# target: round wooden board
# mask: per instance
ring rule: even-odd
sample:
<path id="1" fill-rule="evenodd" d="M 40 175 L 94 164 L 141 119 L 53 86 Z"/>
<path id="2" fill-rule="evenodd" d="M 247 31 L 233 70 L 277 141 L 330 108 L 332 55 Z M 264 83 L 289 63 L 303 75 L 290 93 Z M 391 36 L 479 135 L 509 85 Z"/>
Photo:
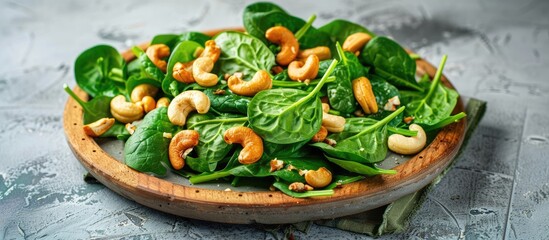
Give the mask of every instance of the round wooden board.
<path id="1" fill-rule="evenodd" d="M 64 110 L 63 125 L 69 146 L 79 161 L 97 180 L 112 190 L 125 197 L 146 206 L 168 213 L 190 218 L 219 222 L 247 224 L 254 223 L 275 224 L 334 218 L 358 213 L 385 205 L 426 186 L 448 166 L 456 155 L 462 143 L 466 127 L 465 118 L 442 129 L 431 143 L 422 151 L 404 163 L 394 168 L 398 174 L 376 176 L 335 189 L 335 195 L 328 197 L 300 199 L 290 197 L 278 191 L 240 192 L 236 189 L 225 191 L 202 188 L 198 185 L 189 187 L 135 171 L 106 153 L 92 138 L 86 135 L 82 129 L 83 110 L 70 96 Z M 416 60 L 418 73 L 425 73 L 433 77 L 437 69 L 422 59 Z M 464 111 L 463 102 L 459 98 L 453 114 Z M 74 92 L 83 99 L 88 99 L 88 95 L 76 86 Z M 441 80 L 447 87 L 454 88 L 444 75 Z M 129 60 L 134 56 L 123 52 L 124 59 Z M 149 44 L 144 44 L 140 46 L 144 48 Z M 212 36 L 216 31 L 209 32 Z"/>

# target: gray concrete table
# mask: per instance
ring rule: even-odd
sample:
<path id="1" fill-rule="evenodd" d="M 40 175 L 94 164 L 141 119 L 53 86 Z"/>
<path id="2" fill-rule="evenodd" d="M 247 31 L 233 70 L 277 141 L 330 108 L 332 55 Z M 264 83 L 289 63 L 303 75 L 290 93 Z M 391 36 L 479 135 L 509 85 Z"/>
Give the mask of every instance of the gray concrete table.
<path id="1" fill-rule="evenodd" d="M 315 25 L 321 25 L 335 18 L 346 18 L 364 25 L 377 33 L 390 36 L 436 64 L 444 53 L 450 55 L 445 72 L 462 95 L 488 100 L 488 110 L 466 149 L 453 168 L 428 196 L 405 233 L 383 236 L 382 239 L 423 238 L 449 239 L 468 238 L 549 239 L 549 106 L 549 30 L 549 1 L 433 1 L 294 1 L 278 3 L 290 12 L 305 19 L 315 12 L 318 16 Z M 106 238 L 271 239 L 275 237 L 253 226 L 220 224 L 177 217 L 143 207 L 116 194 L 103 186 L 86 184 L 81 180 L 85 170 L 74 157 L 66 143 L 62 127 L 62 112 L 67 96 L 62 89 L 63 82 L 74 86 L 72 66 L 77 55 L 86 48 L 101 43 L 110 44 L 121 50 L 149 39 L 155 34 L 240 26 L 242 11 L 248 1 L 109 1 L 56 1 L 0 0 L 0 161 L 0 239 L 43 238 L 49 239 Z M 322 239 L 327 238 L 354 239 L 366 236 L 314 225 L 308 234 L 297 232 L 297 237 Z"/>

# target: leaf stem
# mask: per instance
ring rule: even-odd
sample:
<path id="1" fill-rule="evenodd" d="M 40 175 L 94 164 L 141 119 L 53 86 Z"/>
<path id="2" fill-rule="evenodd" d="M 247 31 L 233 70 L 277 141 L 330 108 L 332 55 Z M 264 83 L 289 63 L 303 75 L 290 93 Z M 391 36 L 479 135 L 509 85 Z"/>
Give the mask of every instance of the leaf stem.
<path id="1" fill-rule="evenodd" d="M 429 131 L 430 131 L 444 127 L 452 123 L 456 122 L 467 115 L 465 114 L 467 113 L 461 112 L 460 113 L 450 116 L 439 122 L 431 126 L 425 127 L 424 130 L 428 132 Z"/>
<path id="2" fill-rule="evenodd" d="M 190 177 L 189 180 L 190 183 L 195 184 L 211 181 L 221 178 L 226 177 L 232 175 L 229 169 L 226 171 L 222 171 L 214 172 L 209 174 L 203 175 L 198 175 Z"/>
<path id="3" fill-rule="evenodd" d="M 411 130 L 400 128 L 389 126 L 388 126 L 387 130 L 390 132 L 403 135 L 405 136 L 412 137 L 417 135 L 417 131 L 413 130 Z"/>
<path id="4" fill-rule="evenodd" d="M 360 137 L 360 136 L 369 132 L 373 129 L 376 129 L 387 124 L 390 121 L 398 115 L 404 111 L 405 107 L 403 106 L 402 106 L 392 113 L 386 117 L 372 125 L 366 128 L 362 131 L 355 135 L 349 138 L 348 139 Z"/>
<path id="5" fill-rule="evenodd" d="M 295 81 L 286 81 L 276 80 L 272 80 L 272 83 L 274 87 L 284 87 L 288 88 L 301 87 L 314 86 L 320 83 L 320 79 L 316 80 L 314 80 L 307 84 L 307 83 Z M 337 79 L 333 76 L 330 76 L 326 82 L 325 83 L 333 82 Z"/>
<path id="6" fill-rule="evenodd" d="M 248 121 L 248 117 L 242 117 L 240 118 L 233 118 L 217 119 L 213 119 L 201 121 L 194 124 L 188 127 L 190 129 L 195 127 L 198 125 L 200 125 L 212 123 L 231 123 L 240 122 L 244 122 Z"/>
<path id="7" fill-rule="evenodd" d="M 327 81 L 329 77 L 335 68 L 338 62 L 338 61 L 334 59 L 328 68 L 326 72 L 323 76 L 318 84 L 308 95 L 300 99 L 300 100 L 293 104 L 291 105 L 294 106 L 299 105 L 313 97 L 320 91 L 322 87 Z M 288 108 L 286 109 L 292 109 L 290 108 L 292 107 Z"/>
<path id="8" fill-rule="evenodd" d="M 434 77 L 430 86 L 429 91 L 424 99 L 425 101 L 429 99 L 435 91 L 435 90 L 439 83 L 441 79 L 443 69 L 445 65 L 445 63 L 447 59 L 447 55 L 443 55 Z"/>
<path id="9" fill-rule="evenodd" d="M 66 83 L 63 86 L 64 90 L 83 108 L 85 112 L 92 112 L 88 109 L 87 104 L 86 102 L 85 102 L 74 93 Z"/>
<path id="10" fill-rule="evenodd" d="M 341 46 L 339 42 L 336 42 L 336 46 L 337 52 L 340 58 L 340 60 L 343 60 L 344 65 L 348 66 L 347 65 L 347 59 L 344 53 L 344 51 Z"/>
<path id="11" fill-rule="evenodd" d="M 298 41 L 301 37 L 305 36 L 304 35 L 307 31 L 312 25 L 316 18 L 316 14 L 313 14 L 303 26 L 303 27 L 298 30 L 295 35 L 295 36 Z"/>

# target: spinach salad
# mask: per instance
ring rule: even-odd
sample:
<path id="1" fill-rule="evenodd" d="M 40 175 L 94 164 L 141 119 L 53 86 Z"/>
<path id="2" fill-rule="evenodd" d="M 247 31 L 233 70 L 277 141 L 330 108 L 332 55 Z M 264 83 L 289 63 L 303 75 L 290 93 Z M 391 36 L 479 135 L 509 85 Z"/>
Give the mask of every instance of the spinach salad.
<path id="1" fill-rule="evenodd" d="M 126 62 L 115 48 L 105 45 L 98 45 L 84 51 L 77 57 L 74 68 L 76 82 L 92 99 L 85 103 L 65 85 L 65 90 L 83 107 L 86 134 L 95 137 L 117 138 L 125 142 L 124 161 L 130 168 L 160 177 L 172 171 L 186 178 L 193 184 L 211 181 L 228 181 L 234 186 L 251 183 L 279 190 L 292 197 L 330 196 L 336 187 L 379 174 L 393 174 L 397 171 L 376 167 L 392 151 L 405 155 L 415 154 L 427 146 L 425 134 L 432 135 L 442 128 L 465 117 L 465 113 L 451 114 L 458 100 L 458 92 L 441 84 L 442 73 L 446 60 L 444 56 L 433 79 L 428 76 L 416 76 L 416 61 L 396 42 L 387 37 L 379 36 L 358 24 L 339 19 L 317 28 L 313 26 L 315 16 L 305 20 L 290 14 L 276 4 L 261 2 L 246 6 L 243 16 L 245 32 L 223 31 L 212 37 L 198 32 L 156 35 L 147 49 L 133 48 L 136 59 Z"/>

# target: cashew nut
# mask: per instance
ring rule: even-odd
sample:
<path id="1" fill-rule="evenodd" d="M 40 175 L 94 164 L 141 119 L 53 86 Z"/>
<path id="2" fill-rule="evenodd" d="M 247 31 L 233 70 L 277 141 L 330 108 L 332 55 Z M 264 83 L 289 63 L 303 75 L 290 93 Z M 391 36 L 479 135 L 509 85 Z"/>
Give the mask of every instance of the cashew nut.
<path id="1" fill-rule="evenodd" d="M 239 77 L 235 76 L 231 76 L 228 80 L 228 86 L 231 91 L 236 94 L 246 96 L 253 96 L 260 91 L 272 88 L 272 80 L 269 74 L 265 70 L 261 70 L 256 72 L 256 73 L 250 81 L 242 81 Z"/>
<path id="2" fill-rule="evenodd" d="M 91 137 L 98 137 L 103 134 L 107 131 L 113 126 L 115 122 L 115 118 L 101 118 L 101 119 L 83 126 L 83 131 L 84 129 L 85 134 Z"/>
<path id="3" fill-rule="evenodd" d="M 161 70 L 161 71 L 166 72 L 167 65 L 166 61 L 161 59 L 168 57 L 170 54 L 170 50 L 168 46 L 164 44 L 156 44 L 149 46 L 146 50 L 146 54 L 153 64 Z"/>
<path id="4" fill-rule="evenodd" d="M 163 97 L 159 99 L 158 100 L 156 103 L 156 108 L 163 107 L 168 107 L 170 103 L 170 99 L 166 97 Z"/>
<path id="5" fill-rule="evenodd" d="M 199 133 L 194 130 L 182 130 L 175 135 L 171 140 L 169 146 L 168 152 L 170 162 L 172 166 L 175 170 L 179 170 L 183 168 L 185 161 L 186 156 L 191 152 L 194 146 L 198 145 L 199 141 Z"/>
<path id="6" fill-rule="evenodd" d="M 347 37 L 343 44 L 342 49 L 346 51 L 350 51 L 350 52 L 354 53 L 361 50 L 368 41 L 370 41 L 371 37 L 369 34 L 361 32 L 357 32 L 357 33 L 352 34 Z"/>
<path id="7" fill-rule="evenodd" d="M 132 102 L 136 103 L 141 101 L 145 96 L 149 96 L 153 97 L 157 94 L 158 90 L 158 88 L 152 85 L 148 84 L 140 84 L 133 89 L 131 93 L 131 97 L 130 98 Z"/>
<path id="8" fill-rule="evenodd" d="M 194 59 L 193 61 L 186 63 L 177 62 L 173 67 L 172 76 L 174 79 L 180 82 L 189 84 L 195 82 L 192 71 L 194 62 Z"/>
<path id="9" fill-rule="evenodd" d="M 315 188 L 321 188 L 326 186 L 331 183 L 332 179 L 332 175 L 330 171 L 326 168 L 322 167 L 317 170 L 310 170 L 305 173 L 305 179 L 307 183 L 311 186 Z"/>
<path id="10" fill-rule="evenodd" d="M 147 113 L 155 109 L 156 107 L 156 102 L 153 97 L 149 96 L 145 96 L 141 101 L 141 103 L 143 110 Z"/>
<path id="11" fill-rule="evenodd" d="M 331 59 L 331 52 L 329 48 L 325 46 L 321 46 L 317 47 L 308 49 L 300 50 L 297 56 L 297 60 L 303 61 L 307 59 L 309 55 L 316 55 L 319 59 L 320 61 L 328 59 Z"/>
<path id="12" fill-rule="evenodd" d="M 204 51 L 200 54 L 200 57 L 207 57 L 211 59 L 214 63 L 219 59 L 221 52 L 221 48 L 218 46 L 217 46 L 215 41 L 213 40 L 209 40 L 205 42 L 205 47 Z"/>
<path id="13" fill-rule="evenodd" d="M 214 62 L 211 58 L 207 57 L 199 57 L 194 61 L 192 70 L 193 72 L 193 76 L 196 82 L 197 83 L 201 86 L 208 87 L 216 85 L 218 81 L 218 76 L 215 74 L 210 73 L 212 70 L 214 66 Z"/>
<path id="14" fill-rule="evenodd" d="M 389 136 L 388 141 L 388 145 L 389 149 L 396 153 L 406 155 L 418 153 L 420 151 L 425 147 L 427 138 L 425 132 L 422 127 L 416 124 L 411 124 L 408 129 L 417 131 L 417 135 L 412 137 L 408 137 L 398 134 L 393 134 Z"/>
<path id="15" fill-rule="evenodd" d="M 335 132 L 333 133 L 342 132 L 344 129 L 346 121 L 345 118 L 341 117 L 342 116 L 333 115 L 328 113 L 329 109 L 329 105 L 325 103 L 323 103 L 323 109 L 322 126 L 323 126 L 330 132 Z"/>
<path id="16" fill-rule="evenodd" d="M 111 100 L 110 105 L 110 111 L 114 118 L 120 122 L 125 123 L 130 123 L 134 121 L 138 120 L 142 118 L 144 113 L 141 104 L 134 103 L 130 102 L 126 102 L 126 98 L 122 95 L 118 95 Z"/>
<path id="17" fill-rule="evenodd" d="M 262 157 L 263 153 L 263 142 L 261 138 L 250 128 L 242 126 L 236 126 L 228 129 L 224 134 L 224 139 L 227 144 L 240 143 L 243 148 L 240 153 L 238 157 L 238 161 L 243 164 L 251 164 L 256 162 Z"/>
<path id="18" fill-rule="evenodd" d="M 279 53 L 277 54 L 276 58 L 276 62 L 280 65 L 285 66 L 291 63 L 296 57 L 299 51 L 299 44 L 293 33 L 288 29 L 282 26 L 276 26 L 268 29 L 265 34 L 266 39 L 275 44 L 279 45 L 281 49 Z"/>
<path id="19" fill-rule="evenodd" d="M 365 77 L 360 77 L 352 81 L 353 95 L 354 93 L 355 98 L 362 108 L 363 112 L 367 114 L 372 114 L 377 112 L 378 108 L 374 93 L 373 92 L 372 86 L 369 80 Z"/>
<path id="20" fill-rule="evenodd" d="M 181 93 L 172 100 L 169 105 L 167 114 L 170 121 L 175 125 L 183 126 L 185 124 L 187 116 L 190 112 L 195 110 L 201 114 L 207 113 L 210 107 L 210 101 L 207 95 L 200 91 L 196 90 L 189 90 Z"/>
<path id="21" fill-rule="evenodd" d="M 307 80 L 312 80 L 317 76 L 319 68 L 319 58 L 315 55 L 309 55 L 306 60 L 305 63 L 301 61 L 292 61 L 288 67 L 288 75 L 290 79 L 298 81 Z"/>
<path id="22" fill-rule="evenodd" d="M 321 126 L 321 127 L 317 133 L 315 134 L 311 140 L 313 142 L 322 142 L 326 139 L 328 132 L 328 130 L 323 126 Z"/>

